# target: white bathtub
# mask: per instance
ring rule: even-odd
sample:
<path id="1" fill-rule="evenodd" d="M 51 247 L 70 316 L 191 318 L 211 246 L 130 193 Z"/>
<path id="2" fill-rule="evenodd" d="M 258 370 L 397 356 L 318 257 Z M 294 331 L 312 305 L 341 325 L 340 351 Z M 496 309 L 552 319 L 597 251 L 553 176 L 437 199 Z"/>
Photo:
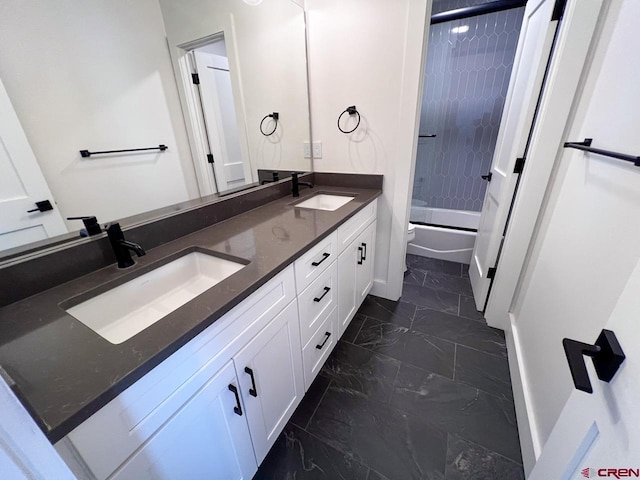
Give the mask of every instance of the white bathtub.
<path id="1" fill-rule="evenodd" d="M 428 257 L 469 264 L 471 259 L 472 252 L 476 237 L 476 232 L 436 226 L 428 226 L 415 224 L 416 237 L 408 246 L 407 253 Z M 442 209 L 412 205 L 410 218 L 412 223 L 417 222 L 471 229 L 477 229 L 479 224 L 480 212 Z"/>

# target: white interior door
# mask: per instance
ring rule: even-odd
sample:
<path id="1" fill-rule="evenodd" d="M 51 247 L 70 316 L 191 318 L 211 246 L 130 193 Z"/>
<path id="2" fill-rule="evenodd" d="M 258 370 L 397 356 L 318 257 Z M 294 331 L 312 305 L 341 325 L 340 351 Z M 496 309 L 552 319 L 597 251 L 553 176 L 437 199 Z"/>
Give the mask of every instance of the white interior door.
<path id="1" fill-rule="evenodd" d="M 195 55 L 196 64 L 200 80 L 200 92 L 210 148 L 214 160 L 213 167 L 215 172 L 217 187 L 221 191 L 251 183 L 250 165 L 246 158 L 247 149 L 243 148 L 242 142 L 247 140 L 243 125 L 239 121 L 233 94 L 232 83 L 228 59 L 223 56 L 196 50 Z"/>
<path id="2" fill-rule="evenodd" d="M 640 313 L 640 262 L 639 260 L 605 327 L 614 332 L 627 357 L 610 384 L 598 380 L 591 361 L 585 357 L 593 390 L 592 394 L 576 390 L 572 393 L 552 431 L 530 476 L 529 480 L 547 480 L 552 478 L 562 480 L 585 478 L 640 478 L 640 411 L 637 400 L 640 396 L 640 356 L 636 355 L 636 346 L 640 344 L 640 324 L 638 320 Z M 582 338 L 577 340 L 592 344 L 595 339 Z"/>
<path id="3" fill-rule="evenodd" d="M 556 0 L 530 0 L 527 4 L 517 48 L 504 111 L 502 118 L 491 170 L 492 176 L 485 198 L 476 240 L 472 256 L 469 273 L 477 309 L 483 310 L 490 286 L 489 269 L 495 265 L 502 240 L 505 227 L 518 176 L 514 171 L 516 160 L 525 156 L 528 136 L 532 126 L 536 106 L 540 93 L 558 21 L 551 20 Z"/>
<path id="4" fill-rule="evenodd" d="M 0 251 L 69 232 L 56 206 L 53 198 L 2 82 L 0 79 Z M 51 202 L 53 210 L 28 212 L 36 208 L 36 202 L 47 200 Z"/>

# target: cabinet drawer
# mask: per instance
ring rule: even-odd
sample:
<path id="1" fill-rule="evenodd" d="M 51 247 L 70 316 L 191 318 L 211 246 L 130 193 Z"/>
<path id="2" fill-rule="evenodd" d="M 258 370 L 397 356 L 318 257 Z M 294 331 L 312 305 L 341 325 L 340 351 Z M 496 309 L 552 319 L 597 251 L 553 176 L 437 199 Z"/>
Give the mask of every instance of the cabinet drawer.
<path id="1" fill-rule="evenodd" d="M 366 206 L 359 212 L 337 229 L 338 253 L 342 252 L 361 232 L 369 223 L 376 219 L 377 211 L 377 200 L 374 200 Z"/>
<path id="2" fill-rule="evenodd" d="M 298 297 L 298 301 L 300 321 L 300 327 L 302 344 L 305 345 L 316 331 L 324 318 L 326 318 L 327 313 L 332 311 L 337 304 L 338 289 L 337 280 L 338 269 L 337 266 L 337 261 L 333 261 L 330 266 L 301 293 Z"/>
<path id="3" fill-rule="evenodd" d="M 97 479 L 105 479 L 160 428 L 168 420 L 218 371 L 252 338 L 283 310 L 295 297 L 295 281 L 292 267 L 288 267 L 191 341 L 143 377 L 70 433 L 68 438 Z"/>
<path id="4" fill-rule="evenodd" d="M 334 308 L 324 320 L 323 322 L 303 349 L 304 376 L 305 382 L 305 391 L 307 390 L 321 369 L 330 353 L 333 349 L 338 339 L 338 317 L 337 308 Z"/>
<path id="5" fill-rule="evenodd" d="M 297 292 L 301 292 L 315 280 L 320 274 L 326 270 L 337 257 L 337 233 L 335 231 L 294 262 Z"/>

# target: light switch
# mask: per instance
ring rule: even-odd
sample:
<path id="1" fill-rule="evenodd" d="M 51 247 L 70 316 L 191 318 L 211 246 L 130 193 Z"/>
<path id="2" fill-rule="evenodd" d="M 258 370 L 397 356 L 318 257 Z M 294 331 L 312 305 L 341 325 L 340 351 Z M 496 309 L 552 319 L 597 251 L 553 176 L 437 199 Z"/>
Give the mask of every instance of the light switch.
<path id="1" fill-rule="evenodd" d="M 313 158 L 318 158 L 316 159 L 322 158 L 322 142 L 318 141 L 314 141 L 313 144 Z"/>

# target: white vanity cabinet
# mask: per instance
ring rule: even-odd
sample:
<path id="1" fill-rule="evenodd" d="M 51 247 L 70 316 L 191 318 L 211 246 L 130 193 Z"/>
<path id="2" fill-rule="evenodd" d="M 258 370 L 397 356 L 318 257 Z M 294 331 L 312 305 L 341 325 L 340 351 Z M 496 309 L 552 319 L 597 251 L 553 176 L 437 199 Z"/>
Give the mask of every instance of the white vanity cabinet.
<path id="1" fill-rule="evenodd" d="M 338 283 L 339 287 L 338 304 L 338 312 L 339 332 L 340 336 L 343 334 L 373 285 L 373 272 L 375 253 L 375 242 L 376 224 L 374 211 L 372 221 L 365 225 L 364 229 L 357 230 L 357 235 L 353 235 L 353 239 L 338 256 Z"/>
<path id="2" fill-rule="evenodd" d="M 238 394 L 238 381 L 232 362 L 229 362 L 194 395 L 157 433 L 110 477 L 115 480 L 150 479 L 207 479 L 250 480 L 257 470 L 257 463 L 253 451 L 245 410 Z M 108 456 L 108 450 L 103 453 Z"/>
<path id="3" fill-rule="evenodd" d="M 256 458 L 258 463 L 262 461 L 300 402 L 305 392 L 304 386 L 297 304 L 292 302 L 233 358 L 250 429 Z"/>
<path id="4" fill-rule="evenodd" d="M 242 302 L 115 398 L 57 443 L 56 448 L 78 478 L 130 480 L 192 478 L 235 480 L 251 478 L 288 421 L 372 286 L 375 249 L 376 201 L 369 204 Z"/>

